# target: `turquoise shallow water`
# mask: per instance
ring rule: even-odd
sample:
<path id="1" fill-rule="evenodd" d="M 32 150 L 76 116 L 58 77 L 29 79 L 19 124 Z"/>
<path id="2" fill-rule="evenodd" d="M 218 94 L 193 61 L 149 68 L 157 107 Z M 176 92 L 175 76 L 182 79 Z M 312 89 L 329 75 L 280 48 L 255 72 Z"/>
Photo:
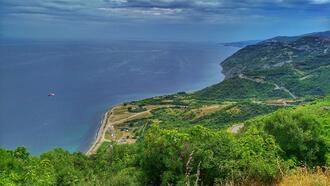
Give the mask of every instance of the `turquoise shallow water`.
<path id="1" fill-rule="evenodd" d="M 1 42 L 0 48 L 0 147 L 11 148 L 18 146 L 27 146 L 32 153 L 38 154 L 55 147 L 61 147 L 71 151 L 82 151 L 86 150 L 94 138 L 103 114 L 110 107 L 121 102 L 181 91 L 189 91 L 196 90 L 223 80 L 219 63 L 238 49 L 207 43 L 153 42 L 116 41 L 104 43 L 90 42 L 16 42 Z M 48 96 L 49 92 L 54 92 L 57 96 Z"/>

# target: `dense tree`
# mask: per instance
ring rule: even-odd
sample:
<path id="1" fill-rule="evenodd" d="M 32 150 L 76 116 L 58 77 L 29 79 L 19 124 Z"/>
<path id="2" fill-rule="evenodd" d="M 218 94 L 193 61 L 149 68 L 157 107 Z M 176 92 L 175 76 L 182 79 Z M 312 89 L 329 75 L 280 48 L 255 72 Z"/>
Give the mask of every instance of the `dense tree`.
<path id="1" fill-rule="evenodd" d="M 271 181 L 279 175 L 280 169 L 277 154 L 278 149 L 272 137 L 261 133 L 255 129 L 251 129 L 243 135 L 237 138 L 228 133 L 211 130 L 199 126 L 189 129 L 180 131 L 174 130 L 161 130 L 156 127 L 151 128 L 145 137 L 142 160 L 142 167 L 145 173 L 147 183 L 158 185 L 163 185 L 193 182 L 197 181 L 207 185 L 212 185 L 217 182 L 221 183 L 234 182 L 243 182 L 247 180 L 260 180 L 266 182 Z"/>
<path id="2" fill-rule="evenodd" d="M 326 161 L 326 153 L 329 152 L 329 147 L 326 142 L 322 135 L 322 127 L 320 123 L 311 115 L 307 113 L 299 112 L 279 111 L 266 118 L 263 122 L 265 123 L 265 131 L 274 136 L 277 142 L 280 146 L 283 152 L 285 159 L 289 159 L 294 161 L 300 163 L 306 164 L 310 166 L 317 165 L 324 165 Z"/>

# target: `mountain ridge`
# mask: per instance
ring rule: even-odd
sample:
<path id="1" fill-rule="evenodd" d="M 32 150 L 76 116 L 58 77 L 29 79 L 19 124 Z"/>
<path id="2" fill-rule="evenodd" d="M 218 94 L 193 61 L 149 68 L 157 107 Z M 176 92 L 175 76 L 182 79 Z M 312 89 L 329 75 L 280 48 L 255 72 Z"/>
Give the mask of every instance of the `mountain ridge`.
<path id="1" fill-rule="evenodd" d="M 303 60 L 300 58 L 306 56 L 310 57 L 314 57 L 329 53 L 330 41 L 330 31 L 318 33 L 299 36 L 287 37 L 291 39 L 283 41 L 276 39 L 277 37 L 263 41 L 253 45 L 249 45 L 241 49 L 228 58 L 222 62 L 223 72 L 227 79 L 247 70 L 257 70 L 261 68 L 264 69 L 269 68 L 269 66 L 280 66 L 282 62 L 282 64 L 296 62 L 293 60 Z M 249 61 L 252 61 L 260 65 L 256 66 Z M 248 66 L 243 64 L 247 64 L 249 62 Z"/>
<path id="2" fill-rule="evenodd" d="M 225 77 L 224 81 L 196 92 L 196 95 L 203 97 L 210 96 L 215 99 L 229 99 L 250 98 L 287 98 L 297 94 L 297 97 L 312 95 L 321 96 L 327 95 L 330 91 L 330 85 L 324 82 L 330 82 L 330 39 L 327 35 L 330 31 L 324 32 L 303 35 L 291 41 L 281 41 L 277 42 L 269 41 L 260 42 L 256 44 L 247 46 L 241 49 L 225 60 L 221 63 Z M 279 86 L 269 86 L 275 84 Z M 235 92 L 241 92 L 236 95 Z"/>
<path id="3" fill-rule="evenodd" d="M 330 38 L 330 30 L 326 30 L 326 31 L 319 32 L 315 32 L 304 34 L 303 34 L 296 36 L 277 36 L 260 42 L 289 42 L 294 41 L 302 37 L 308 36 L 312 36 L 323 37 Z"/>

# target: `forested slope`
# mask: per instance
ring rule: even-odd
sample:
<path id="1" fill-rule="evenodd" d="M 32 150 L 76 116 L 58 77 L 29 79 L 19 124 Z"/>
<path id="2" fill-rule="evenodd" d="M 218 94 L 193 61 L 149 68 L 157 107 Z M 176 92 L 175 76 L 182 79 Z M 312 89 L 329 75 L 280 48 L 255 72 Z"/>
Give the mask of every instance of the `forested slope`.
<path id="1" fill-rule="evenodd" d="M 198 96 L 210 99 L 251 98 L 276 98 L 299 97 L 311 95 L 323 96 L 330 93 L 330 63 L 330 39 L 329 32 L 317 33 L 296 37 L 278 37 L 245 47 L 237 52 L 222 63 L 223 69 L 223 73 L 227 76 L 225 81 L 197 92 Z"/>

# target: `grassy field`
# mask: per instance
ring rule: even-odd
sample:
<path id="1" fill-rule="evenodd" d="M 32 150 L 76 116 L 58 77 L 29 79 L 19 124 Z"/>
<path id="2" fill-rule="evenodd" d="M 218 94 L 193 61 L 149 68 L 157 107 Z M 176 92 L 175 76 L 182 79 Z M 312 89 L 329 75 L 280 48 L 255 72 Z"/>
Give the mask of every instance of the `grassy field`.
<path id="1" fill-rule="evenodd" d="M 188 128 L 195 125 L 200 125 L 212 128 L 226 128 L 232 125 L 240 123 L 256 116 L 269 113 L 281 108 L 293 106 L 301 103 L 302 101 L 298 99 L 257 99 L 225 100 L 205 99 L 197 94 L 178 93 L 178 94 L 169 95 L 150 98 L 143 100 L 127 103 L 115 112 L 115 118 L 131 118 L 115 126 L 118 136 L 130 136 L 127 138 L 140 139 L 143 137 L 144 133 L 152 124 L 156 124 L 165 129 L 180 128 Z M 132 117 L 132 114 L 138 114 L 139 112 L 130 113 L 127 109 L 131 107 L 141 107 L 141 115 L 137 118 Z M 125 132 L 119 131 L 119 129 L 125 129 Z"/>

